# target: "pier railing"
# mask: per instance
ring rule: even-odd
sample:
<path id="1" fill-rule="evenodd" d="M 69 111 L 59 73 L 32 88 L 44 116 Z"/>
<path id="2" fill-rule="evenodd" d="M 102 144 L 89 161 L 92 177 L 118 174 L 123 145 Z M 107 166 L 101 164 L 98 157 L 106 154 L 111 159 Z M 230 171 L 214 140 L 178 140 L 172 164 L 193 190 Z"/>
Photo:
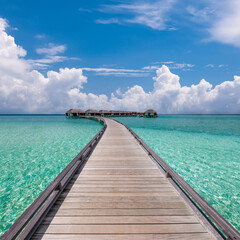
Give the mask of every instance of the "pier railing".
<path id="1" fill-rule="evenodd" d="M 155 161 L 158 165 L 162 168 L 166 175 L 166 177 L 170 179 L 172 183 L 185 193 L 185 194 L 202 213 L 207 219 L 209 219 L 220 229 L 222 237 L 228 240 L 240 240 L 240 233 L 226 220 L 207 202 L 188 184 L 183 178 L 168 165 L 165 161 L 146 144 L 132 129 L 123 123 L 113 119 L 117 122 L 121 124 L 126 127 L 135 138 L 142 146 Z"/>
<path id="2" fill-rule="evenodd" d="M 84 166 L 85 161 L 90 155 L 101 138 L 107 127 L 107 126 L 104 120 L 105 119 L 93 117 L 88 117 L 88 118 L 96 120 L 105 125 L 102 128 L 97 134 L 82 150 L 63 170 L 38 197 L 23 213 L 15 222 L 5 233 L 1 238 L 1 240 L 8 240 L 17 239 L 21 240 L 30 239 L 32 235 L 38 227 L 43 219 L 49 211 L 55 202 L 69 182 L 72 178 L 75 173 Z"/>

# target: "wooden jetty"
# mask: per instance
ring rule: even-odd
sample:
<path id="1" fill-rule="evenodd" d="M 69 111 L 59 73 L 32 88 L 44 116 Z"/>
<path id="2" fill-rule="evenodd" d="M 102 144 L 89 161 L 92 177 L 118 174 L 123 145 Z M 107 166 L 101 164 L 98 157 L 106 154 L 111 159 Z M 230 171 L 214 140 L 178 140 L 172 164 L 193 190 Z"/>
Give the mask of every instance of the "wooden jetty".
<path id="1" fill-rule="evenodd" d="M 50 185 L 13 225 L 3 236 L 2 239 L 49 239 L 112 240 L 143 240 L 152 239 L 156 240 L 165 239 L 230 239 L 235 240 L 240 239 L 239 233 L 207 203 L 173 170 L 130 129 L 114 120 L 97 118 L 97 120 L 106 122 L 101 130 L 93 139 Z M 199 208 L 203 209 L 210 219 L 222 230 L 221 234 L 205 216 Z"/>

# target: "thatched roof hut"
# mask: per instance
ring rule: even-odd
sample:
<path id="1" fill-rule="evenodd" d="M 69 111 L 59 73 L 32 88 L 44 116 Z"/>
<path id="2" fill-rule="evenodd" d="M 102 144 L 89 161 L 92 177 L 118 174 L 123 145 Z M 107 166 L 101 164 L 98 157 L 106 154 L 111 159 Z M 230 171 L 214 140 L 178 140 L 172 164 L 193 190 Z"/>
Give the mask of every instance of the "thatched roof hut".
<path id="1" fill-rule="evenodd" d="M 148 109 L 148 110 L 144 112 L 144 116 L 147 117 L 157 117 L 157 112 L 156 111 L 152 109 Z"/>
<path id="2" fill-rule="evenodd" d="M 110 115 L 112 113 L 110 111 L 106 110 L 101 110 L 99 111 L 100 115 L 104 116 L 105 115 Z"/>
<path id="3" fill-rule="evenodd" d="M 94 109 L 89 109 L 85 111 L 85 114 L 89 116 L 90 115 L 95 115 L 93 116 L 97 115 L 100 115 L 99 111 L 98 111 Z"/>
<path id="4" fill-rule="evenodd" d="M 84 113 L 84 111 L 80 109 L 70 109 L 65 113 Z"/>
<path id="5" fill-rule="evenodd" d="M 79 109 L 70 109 L 65 113 L 67 117 L 68 116 L 77 116 L 84 115 L 85 114 L 83 110 Z"/>
<path id="6" fill-rule="evenodd" d="M 110 111 L 106 110 L 101 110 L 98 112 L 103 113 L 110 113 Z"/>
<path id="7" fill-rule="evenodd" d="M 89 109 L 84 112 L 86 113 L 94 113 L 92 112 L 96 113 L 94 112 L 100 112 L 94 109 Z"/>
<path id="8" fill-rule="evenodd" d="M 112 116 L 116 116 L 125 115 L 123 113 L 125 112 L 123 111 L 111 110 L 110 112 Z"/>

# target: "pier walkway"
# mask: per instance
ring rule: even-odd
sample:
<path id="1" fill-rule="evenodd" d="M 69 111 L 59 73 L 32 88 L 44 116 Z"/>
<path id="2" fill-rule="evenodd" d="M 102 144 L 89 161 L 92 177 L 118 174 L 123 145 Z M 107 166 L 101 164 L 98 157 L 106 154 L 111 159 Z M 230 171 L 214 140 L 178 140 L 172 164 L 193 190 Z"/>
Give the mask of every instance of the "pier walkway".
<path id="1" fill-rule="evenodd" d="M 74 175 L 72 179 L 53 206 L 31 239 L 54 239 L 107 240 L 116 239 L 123 240 L 134 239 L 139 240 L 152 239 L 156 240 L 165 239 L 211 239 L 212 236 L 199 221 L 194 212 L 185 201 L 184 199 L 168 180 L 155 162 L 150 157 L 133 136 L 126 127 L 110 119 L 105 119 L 107 125 L 107 129 L 84 167 Z"/>

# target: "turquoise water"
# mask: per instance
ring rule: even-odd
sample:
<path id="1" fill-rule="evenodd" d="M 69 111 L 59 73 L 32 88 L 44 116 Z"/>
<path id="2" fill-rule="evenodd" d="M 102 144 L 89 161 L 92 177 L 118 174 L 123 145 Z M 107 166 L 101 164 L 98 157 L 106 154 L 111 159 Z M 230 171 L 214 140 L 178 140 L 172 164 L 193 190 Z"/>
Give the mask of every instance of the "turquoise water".
<path id="1" fill-rule="evenodd" d="M 95 135 L 102 127 L 99 123 L 91 120 L 81 119 L 66 119 L 64 115 L 59 116 L 0 116 L 0 236 L 4 233 L 21 214 L 54 179 L 64 168 L 81 150 Z"/>
<path id="2" fill-rule="evenodd" d="M 240 116 L 211 116 L 197 115 L 193 116 L 187 115 L 161 115 L 155 119 L 126 117 L 116 118 L 118 120 L 123 122 L 129 126 L 156 152 L 177 172 L 208 202 L 226 219 L 240 231 Z"/>
<path id="3" fill-rule="evenodd" d="M 128 125 L 173 168 L 219 212 L 240 231 L 240 116 L 196 116 L 162 115 L 155 119 L 123 117 L 116 118 Z M 98 132 L 102 126 L 94 121 L 83 119 L 74 119 L 68 120 L 63 116 L 0 116 L 0 237 L 21 214 L 61 171 L 92 138 Z"/>

